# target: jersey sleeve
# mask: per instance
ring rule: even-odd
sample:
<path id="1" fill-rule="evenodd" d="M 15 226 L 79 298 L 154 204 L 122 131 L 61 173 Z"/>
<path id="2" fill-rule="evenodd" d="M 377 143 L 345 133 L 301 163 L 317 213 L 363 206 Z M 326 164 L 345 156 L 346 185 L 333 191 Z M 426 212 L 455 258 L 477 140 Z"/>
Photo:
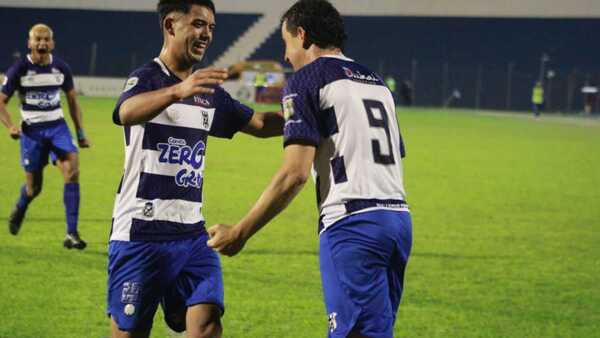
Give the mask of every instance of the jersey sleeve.
<path id="1" fill-rule="evenodd" d="M 64 76 L 64 80 L 62 85 L 61 88 L 64 92 L 68 92 L 74 88 L 74 82 L 73 78 L 72 71 L 69 65 L 63 62 L 61 65 L 61 72 L 62 70 Z"/>
<path id="2" fill-rule="evenodd" d="M 209 134 L 212 136 L 223 138 L 232 138 L 235 133 L 239 131 L 248 124 L 254 113 L 253 109 L 232 98 L 224 89 L 217 87 L 214 94 L 215 102 L 215 113 L 213 122 Z"/>
<path id="3" fill-rule="evenodd" d="M 304 73 L 296 73 L 288 82 L 283 93 L 282 106 L 286 122 L 284 126 L 284 147 L 291 144 L 295 144 L 312 145 L 317 147 L 320 141 L 320 135 L 317 117 L 319 110 L 319 97 L 318 86 L 313 83 L 315 78 Z"/>
<path id="4" fill-rule="evenodd" d="M 124 88 L 118 100 L 114 109 L 112 118 L 115 124 L 122 125 L 119 115 L 120 106 L 128 99 L 139 94 L 150 91 L 154 90 L 152 83 L 152 74 L 144 69 L 138 69 L 130 74 L 124 86 Z"/>
<path id="5" fill-rule="evenodd" d="M 11 97 L 16 89 L 18 88 L 19 84 L 19 79 L 21 75 L 21 62 L 17 62 L 7 70 L 7 71 L 2 82 L 1 90 L 0 91 L 8 97 Z"/>

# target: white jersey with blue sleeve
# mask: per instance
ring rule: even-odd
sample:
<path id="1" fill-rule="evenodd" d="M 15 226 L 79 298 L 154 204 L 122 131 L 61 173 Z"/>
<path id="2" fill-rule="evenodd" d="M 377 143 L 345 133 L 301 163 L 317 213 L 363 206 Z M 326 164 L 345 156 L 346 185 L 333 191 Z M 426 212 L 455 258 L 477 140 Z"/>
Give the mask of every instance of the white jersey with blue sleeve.
<path id="1" fill-rule="evenodd" d="M 253 113 L 252 109 L 236 101 L 220 87 L 216 87 L 212 95 L 198 95 L 172 104 L 152 120 L 138 125 L 124 126 L 125 140 L 125 162 L 124 173 L 116 196 L 113 214 L 113 221 L 110 239 L 124 241 L 161 241 L 194 238 L 205 232 L 202 210 L 202 191 L 204 176 L 205 158 L 208 136 L 230 138 L 248 123 Z M 174 85 L 181 81 L 157 58 L 131 73 L 113 113 L 113 122 L 121 124 L 118 113 L 121 105 L 127 99 L 136 95 Z"/>
<path id="2" fill-rule="evenodd" d="M 363 66 L 341 55 L 333 55 L 319 58 L 298 71 L 289 79 L 285 89 L 282 103 L 286 120 L 284 131 L 284 145 L 299 144 L 315 145 L 316 151 L 313 172 L 317 193 L 317 201 L 320 213 L 319 233 L 336 222 L 351 214 L 380 209 L 408 211 L 403 183 L 403 169 L 401 160 L 405 155 L 404 144 L 400 133 L 392 94 L 379 76 Z"/>

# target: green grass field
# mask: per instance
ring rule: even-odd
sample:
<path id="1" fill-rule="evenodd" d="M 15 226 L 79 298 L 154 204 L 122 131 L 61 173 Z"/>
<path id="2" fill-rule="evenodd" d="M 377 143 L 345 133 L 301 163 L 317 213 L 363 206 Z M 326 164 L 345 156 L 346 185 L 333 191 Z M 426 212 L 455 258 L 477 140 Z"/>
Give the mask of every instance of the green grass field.
<path id="1" fill-rule="evenodd" d="M 408 151 L 405 165 L 405 180 L 414 220 L 414 246 L 406 277 L 405 291 L 395 330 L 397 337 L 599 337 L 600 325 L 600 121 L 554 117 L 533 118 L 507 114 L 478 114 L 473 112 L 413 109 L 398 111 Z M 62 179 L 56 167 L 46 167 L 43 193 L 32 203 L 20 234 L 16 238 L 4 230 L 0 231 L 0 338 L 32 337 L 108 337 L 109 321 L 105 314 L 107 244 L 113 201 L 123 165 L 122 130 L 110 123 L 114 99 L 82 98 L 86 130 L 94 146 L 81 152 L 82 203 L 79 229 L 90 246 L 83 252 L 67 251 L 61 247 L 65 229 L 62 201 Z M 224 337 L 325 337 L 327 319 L 322 301 L 318 265 L 314 189 L 310 183 L 286 211 L 248 243 L 239 257 L 223 259 L 226 305 Z M 281 162 L 281 139 L 260 140 L 238 134 L 233 141 L 210 138 L 208 145 L 204 211 L 208 224 L 237 221 L 256 200 Z M 0 214 L 5 225 L 24 175 L 18 164 L 18 144 L 3 131 L 0 138 Z M 159 310 L 152 337 L 170 337 Z M 17 110 L 14 98 L 9 106 L 14 114 Z"/>

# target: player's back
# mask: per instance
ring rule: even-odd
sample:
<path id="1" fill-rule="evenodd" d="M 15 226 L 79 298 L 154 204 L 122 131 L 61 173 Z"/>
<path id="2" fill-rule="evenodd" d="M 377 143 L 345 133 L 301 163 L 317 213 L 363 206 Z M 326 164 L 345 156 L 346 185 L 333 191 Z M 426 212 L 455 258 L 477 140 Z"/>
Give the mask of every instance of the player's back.
<path id="1" fill-rule="evenodd" d="M 320 209 L 322 226 L 326 227 L 350 214 L 378 209 L 406 210 L 401 159 L 404 155 L 404 146 L 400 134 L 395 111 L 395 105 L 390 91 L 380 77 L 365 67 L 340 55 L 320 58 L 300 70 L 290 79 L 284 100 L 299 101 L 292 103 L 293 109 L 306 110 L 287 120 L 286 129 L 295 129 L 294 124 L 301 125 L 300 119 L 314 119 L 313 123 L 317 126 L 320 135 L 314 165 L 314 172 L 317 188 L 317 198 Z M 310 117 L 304 116 L 308 110 L 313 111 Z M 302 95 L 308 91 L 313 94 Z"/>

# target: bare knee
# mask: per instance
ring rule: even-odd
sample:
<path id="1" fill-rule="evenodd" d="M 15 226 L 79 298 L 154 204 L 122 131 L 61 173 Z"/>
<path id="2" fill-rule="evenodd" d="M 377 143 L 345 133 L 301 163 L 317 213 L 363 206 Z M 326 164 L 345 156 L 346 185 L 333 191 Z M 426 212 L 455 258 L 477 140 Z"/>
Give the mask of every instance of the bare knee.
<path id="1" fill-rule="evenodd" d="M 40 194 L 42 189 L 42 185 L 40 184 L 34 184 L 30 185 L 27 185 L 26 190 L 27 196 L 32 199 L 36 197 Z"/>
<path id="2" fill-rule="evenodd" d="M 221 337 L 222 333 L 222 327 L 220 319 L 218 319 L 213 321 L 199 324 L 193 327 L 188 328 L 188 338 L 217 338 Z"/>
<path id="3" fill-rule="evenodd" d="M 79 169 L 78 167 L 75 167 L 67 169 L 64 174 L 65 182 L 68 183 L 77 183 L 79 178 Z"/>
<path id="4" fill-rule="evenodd" d="M 216 305 L 201 304 L 189 308 L 186 315 L 187 337 L 190 338 L 217 338 L 221 337 L 223 331 L 220 316 L 221 318 L 221 311 Z"/>

